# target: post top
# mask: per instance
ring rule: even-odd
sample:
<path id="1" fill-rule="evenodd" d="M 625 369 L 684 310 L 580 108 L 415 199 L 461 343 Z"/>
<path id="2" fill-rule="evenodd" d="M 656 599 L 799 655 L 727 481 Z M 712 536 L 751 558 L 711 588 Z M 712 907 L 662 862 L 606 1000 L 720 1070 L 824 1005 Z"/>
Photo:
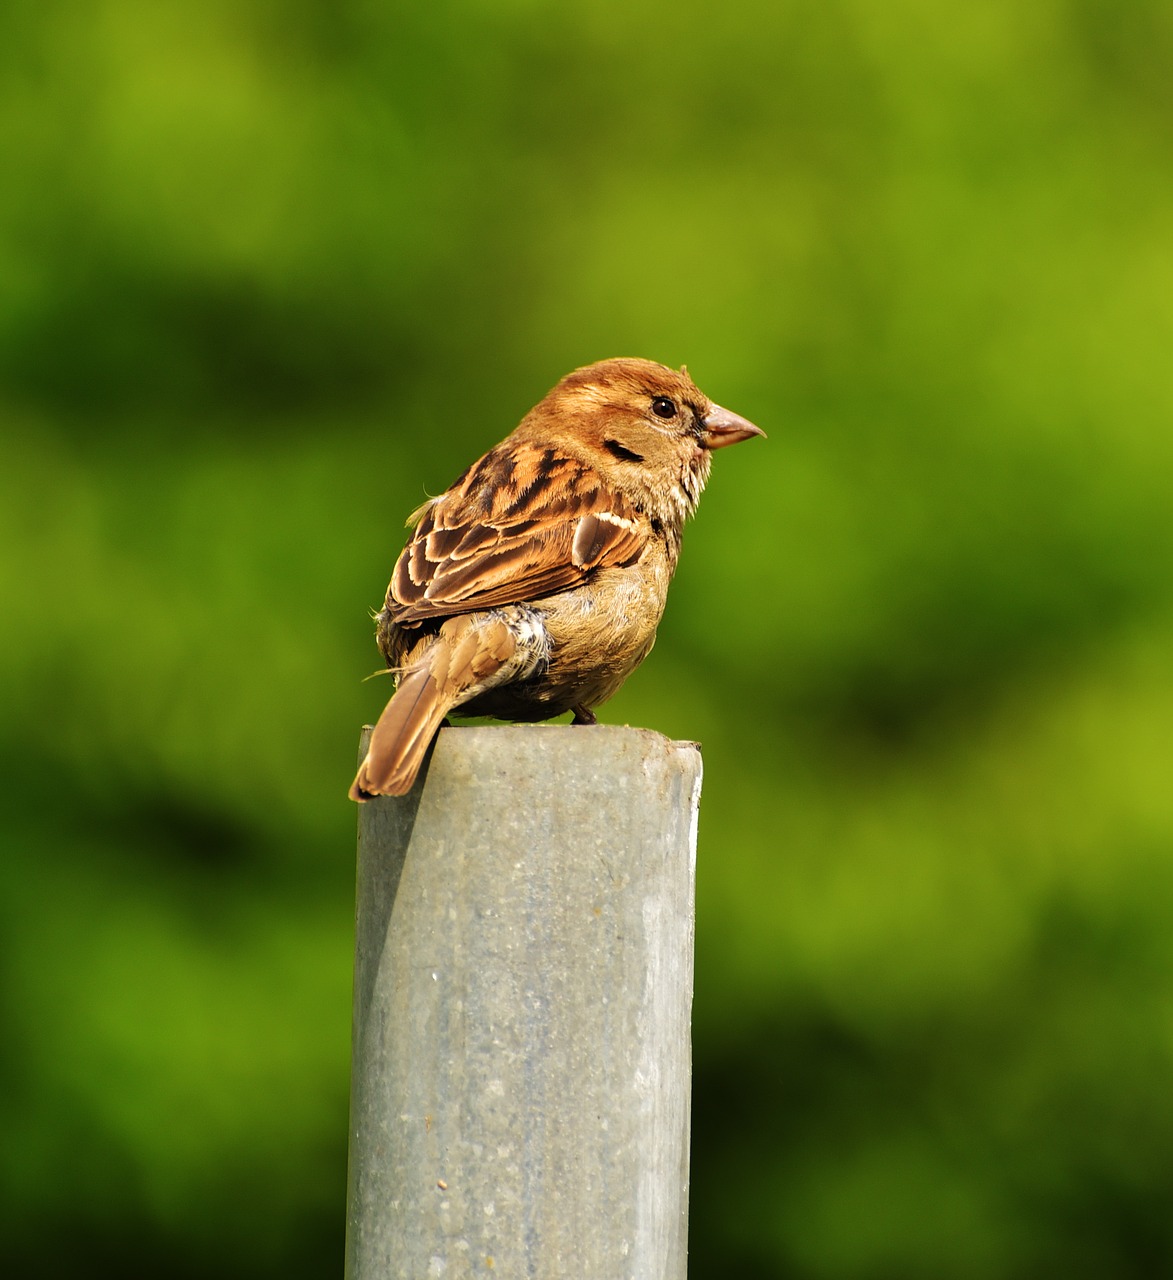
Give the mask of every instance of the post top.
<path id="1" fill-rule="evenodd" d="M 445 726 L 438 733 L 421 779 L 434 768 L 478 771 L 490 765 L 494 773 L 507 774 L 517 771 L 527 775 L 540 763 L 544 771 L 570 768 L 580 776 L 583 769 L 607 773 L 645 767 L 657 760 L 688 761 L 699 777 L 701 769 L 701 749 L 698 741 L 674 740 L 654 730 L 624 725 L 505 724 Z M 365 753 L 373 726 L 365 725 L 361 732 L 359 758 Z"/>

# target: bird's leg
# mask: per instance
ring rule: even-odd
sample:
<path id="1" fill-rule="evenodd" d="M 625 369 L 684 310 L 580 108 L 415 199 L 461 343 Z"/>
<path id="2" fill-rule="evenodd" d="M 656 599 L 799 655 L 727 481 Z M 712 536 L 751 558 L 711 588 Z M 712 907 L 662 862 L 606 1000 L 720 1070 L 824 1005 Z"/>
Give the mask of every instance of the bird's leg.
<path id="1" fill-rule="evenodd" d="M 597 725 L 597 718 L 592 710 L 582 705 L 577 705 L 572 708 L 574 714 L 572 721 L 572 725 Z"/>

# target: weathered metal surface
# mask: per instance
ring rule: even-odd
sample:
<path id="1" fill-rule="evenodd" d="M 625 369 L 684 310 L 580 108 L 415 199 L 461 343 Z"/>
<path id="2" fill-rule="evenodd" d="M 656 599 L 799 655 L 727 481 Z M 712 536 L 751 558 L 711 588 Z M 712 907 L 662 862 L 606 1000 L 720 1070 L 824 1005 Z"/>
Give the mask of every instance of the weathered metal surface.
<path id="1" fill-rule="evenodd" d="M 694 869 L 701 763 L 696 745 L 625 727 L 540 727 L 445 728 L 424 774 L 409 796 L 372 801 L 360 808 L 353 1058 L 346 1274 L 352 1280 L 401 1280 L 489 1275 L 547 1280 L 684 1280 L 686 1268 Z"/>

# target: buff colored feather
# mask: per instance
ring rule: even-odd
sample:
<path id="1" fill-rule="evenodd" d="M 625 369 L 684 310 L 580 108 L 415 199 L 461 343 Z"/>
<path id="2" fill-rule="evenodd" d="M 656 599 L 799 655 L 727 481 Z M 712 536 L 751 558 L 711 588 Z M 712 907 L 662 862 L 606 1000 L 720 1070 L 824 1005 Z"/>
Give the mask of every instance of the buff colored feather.
<path id="1" fill-rule="evenodd" d="M 396 564 L 376 634 L 389 666 L 401 672 L 397 690 L 380 717 L 349 795 L 360 802 L 378 794 L 399 795 L 410 789 L 439 725 L 450 712 L 533 721 L 573 710 L 576 724 L 594 723 L 593 708 L 607 700 L 650 651 L 679 555 L 684 521 L 694 510 L 708 476 L 713 450 L 762 434 L 758 427 L 712 403 L 684 372 L 645 360 L 615 359 L 584 367 L 567 376 L 533 409 L 510 436 L 467 470 L 446 492 L 424 504 L 413 516 L 414 532 Z"/>

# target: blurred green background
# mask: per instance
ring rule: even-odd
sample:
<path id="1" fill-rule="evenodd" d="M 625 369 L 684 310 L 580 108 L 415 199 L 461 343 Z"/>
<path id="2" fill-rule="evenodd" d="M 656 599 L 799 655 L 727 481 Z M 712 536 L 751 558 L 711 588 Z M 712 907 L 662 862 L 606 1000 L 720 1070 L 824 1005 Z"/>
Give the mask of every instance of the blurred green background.
<path id="1" fill-rule="evenodd" d="M 11 1276 L 321 1277 L 342 1269 L 355 810 L 346 799 L 359 726 L 380 708 L 371 622 L 413 506 L 443 487 L 571 367 L 615 353 L 685 363 L 710 396 L 762 424 L 771 439 L 718 456 L 652 658 L 602 715 L 704 742 L 695 1031 L 692 1276 L 819 1278 L 1149 1277 L 1173 1273 L 1173 13 L 1162 0 L 699 4 L 694 0 L 434 0 L 426 6 L 354 0 L 96 0 L 84 6 L 16 1 L 0 8 L 0 504 L 3 855 L 0 866 L 0 1263 Z"/>

